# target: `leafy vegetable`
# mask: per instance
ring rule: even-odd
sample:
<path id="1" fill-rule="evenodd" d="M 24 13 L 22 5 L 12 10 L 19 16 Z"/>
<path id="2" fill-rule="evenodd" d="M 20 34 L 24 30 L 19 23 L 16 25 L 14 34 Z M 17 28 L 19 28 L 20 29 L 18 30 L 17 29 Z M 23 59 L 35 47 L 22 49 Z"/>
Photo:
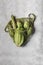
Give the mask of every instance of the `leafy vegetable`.
<path id="1" fill-rule="evenodd" d="M 28 15 L 30 16 L 26 18 L 16 18 L 15 16 L 11 15 L 11 19 L 6 26 L 4 30 L 6 31 L 4 32 L 8 32 L 11 37 L 12 37 L 14 42 L 17 46 L 21 46 L 23 43 L 24 45 L 24 43 L 31 34 L 32 36 L 32 34 L 34 30 L 34 22 L 36 18 L 35 14 L 32 13 Z"/>

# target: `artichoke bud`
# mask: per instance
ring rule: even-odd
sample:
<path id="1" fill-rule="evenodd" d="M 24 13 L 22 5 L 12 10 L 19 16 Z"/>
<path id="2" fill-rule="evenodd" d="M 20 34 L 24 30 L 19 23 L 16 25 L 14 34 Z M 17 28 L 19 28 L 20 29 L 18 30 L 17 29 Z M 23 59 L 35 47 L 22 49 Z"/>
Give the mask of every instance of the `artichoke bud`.
<path id="1" fill-rule="evenodd" d="M 15 43 L 17 46 L 21 46 L 23 44 L 24 40 L 24 36 L 19 30 L 19 28 L 17 28 L 15 32 L 14 39 Z"/>

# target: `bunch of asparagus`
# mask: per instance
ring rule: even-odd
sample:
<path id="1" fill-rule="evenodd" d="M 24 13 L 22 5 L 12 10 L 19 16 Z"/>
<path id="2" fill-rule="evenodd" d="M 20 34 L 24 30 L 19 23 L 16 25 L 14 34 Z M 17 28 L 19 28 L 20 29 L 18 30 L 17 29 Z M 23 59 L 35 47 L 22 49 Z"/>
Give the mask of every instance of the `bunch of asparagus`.
<path id="1" fill-rule="evenodd" d="M 31 13 L 32 14 L 29 14 L 27 18 L 16 18 L 15 16 L 11 15 L 11 19 L 8 23 L 5 28 L 5 32 L 8 32 L 9 34 L 12 38 L 14 42 L 17 46 L 22 46 L 20 45 L 24 44 L 24 42 L 28 39 L 26 38 L 30 37 L 30 34 L 31 36 L 34 30 L 34 22 L 36 18 L 35 14 Z"/>

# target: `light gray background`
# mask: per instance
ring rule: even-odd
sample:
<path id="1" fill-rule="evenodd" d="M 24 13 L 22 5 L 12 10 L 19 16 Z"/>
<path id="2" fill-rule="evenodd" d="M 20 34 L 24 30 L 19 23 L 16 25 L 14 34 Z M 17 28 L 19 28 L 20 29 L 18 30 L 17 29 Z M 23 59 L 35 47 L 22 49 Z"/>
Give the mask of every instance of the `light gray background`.
<path id="1" fill-rule="evenodd" d="M 43 65 L 43 27 L 42 29 L 43 25 L 42 27 L 43 23 L 43 21 L 42 23 L 43 19 L 42 21 L 43 9 L 42 11 L 43 1 L 41 0 L 0 0 L 0 65 Z M 4 29 L 6 25 L 10 19 L 10 17 L 12 14 L 16 16 L 17 17 L 27 17 L 29 13 L 35 13 L 37 17 L 35 23 L 34 22 L 35 27 L 35 31 L 36 29 L 35 33 L 25 47 L 17 47 L 13 42 L 9 35 L 9 33 L 8 35 L 5 31 L 4 33 Z"/>

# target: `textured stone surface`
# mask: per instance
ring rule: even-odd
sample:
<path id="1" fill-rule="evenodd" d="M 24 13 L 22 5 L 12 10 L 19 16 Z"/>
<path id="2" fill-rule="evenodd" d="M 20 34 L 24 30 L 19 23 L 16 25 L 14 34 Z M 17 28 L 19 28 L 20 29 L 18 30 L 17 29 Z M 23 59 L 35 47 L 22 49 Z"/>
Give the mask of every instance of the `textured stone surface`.
<path id="1" fill-rule="evenodd" d="M 43 65 L 43 30 L 42 25 L 43 27 L 43 23 L 42 20 L 43 22 L 42 17 L 43 12 L 42 8 L 43 4 L 42 0 L 38 1 L 40 0 L 0 0 L 0 65 Z M 31 12 L 36 14 L 37 17 L 35 23 L 34 22 L 35 28 L 35 32 L 31 39 L 30 40 L 25 47 L 16 47 L 16 46 L 13 42 L 9 35 L 10 34 L 5 33 L 4 30 L 4 29 L 6 25 L 10 19 L 10 17 L 12 14 L 16 16 L 17 17 L 27 17 L 30 12 L 31 14 Z"/>

